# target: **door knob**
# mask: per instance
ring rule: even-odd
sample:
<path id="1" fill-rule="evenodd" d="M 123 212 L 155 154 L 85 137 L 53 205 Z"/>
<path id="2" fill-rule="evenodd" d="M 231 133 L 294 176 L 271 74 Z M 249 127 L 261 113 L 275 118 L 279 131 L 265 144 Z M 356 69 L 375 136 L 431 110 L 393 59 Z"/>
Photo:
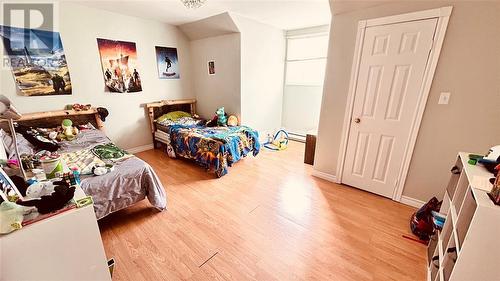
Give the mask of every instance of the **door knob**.
<path id="1" fill-rule="evenodd" d="M 355 118 L 354 121 L 356 123 L 360 123 L 361 121 L 361 119 L 359 118 Z"/>

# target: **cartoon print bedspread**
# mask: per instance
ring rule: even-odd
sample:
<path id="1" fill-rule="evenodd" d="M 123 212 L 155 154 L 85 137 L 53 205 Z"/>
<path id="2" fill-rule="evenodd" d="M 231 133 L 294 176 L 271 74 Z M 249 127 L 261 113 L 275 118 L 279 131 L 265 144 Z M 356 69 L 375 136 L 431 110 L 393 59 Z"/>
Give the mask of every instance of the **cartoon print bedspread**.
<path id="1" fill-rule="evenodd" d="M 220 177 L 226 174 L 228 168 L 251 152 L 256 156 L 260 150 L 260 146 L 258 132 L 246 126 L 226 127 L 209 127 L 176 125 L 171 125 L 169 128 L 171 139 L 171 143 L 177 156 L 195 160 L 201 166 L 209 170 L 214 170 L 216 175 Z"/>

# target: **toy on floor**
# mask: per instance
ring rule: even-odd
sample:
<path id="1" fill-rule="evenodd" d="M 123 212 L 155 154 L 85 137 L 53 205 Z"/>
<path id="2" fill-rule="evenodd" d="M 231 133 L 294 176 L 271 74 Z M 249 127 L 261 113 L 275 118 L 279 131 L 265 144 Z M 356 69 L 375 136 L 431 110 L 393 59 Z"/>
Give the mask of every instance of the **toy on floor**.
<path id="1" fill-rule="evenodd" d="M 227 117 L 226 119 L 224 107 L 220 107 L 222 108 L 218 108 L 216 112 L 217 118 L 217 124 L 220 126 L 226 126 L 227 122 Z"/>
<path id="2" fill-rule="evenodd" d="M 282 129 L 277 132 L 276 133 L 273 138 L 269 139 L 264 145 L 264 147 L 271 150 L 278 151 L 285 150 L 287 147 L 289 138 L 288 133 L 284 130 Z"/>
<path id="3" fill-rule="evenodd" d="M 434 197 L 431 199 L 412 215 L 410 221 L 410 227 L 413 234 L 417 236 L 421 240 L 425 241 L 429 241 L 430 237 L 435 233 L 436 228 L 433 221 L 432 211 L 439 212 L 442 203 L 436 198 Z"/>

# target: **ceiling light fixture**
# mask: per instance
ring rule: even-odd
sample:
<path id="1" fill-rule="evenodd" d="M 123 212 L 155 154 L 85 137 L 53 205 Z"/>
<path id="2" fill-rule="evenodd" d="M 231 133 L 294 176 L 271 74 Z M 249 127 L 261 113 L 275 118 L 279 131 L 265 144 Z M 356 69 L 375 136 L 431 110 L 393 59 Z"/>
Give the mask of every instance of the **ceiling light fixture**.
<path id="1" fill-rule="evenodd" d="M 200 7 L 207 1 L 205 0 L 181 0 L 181 1 L 184 5 L 186 7 L 191 9 L 195 9 Z"/>

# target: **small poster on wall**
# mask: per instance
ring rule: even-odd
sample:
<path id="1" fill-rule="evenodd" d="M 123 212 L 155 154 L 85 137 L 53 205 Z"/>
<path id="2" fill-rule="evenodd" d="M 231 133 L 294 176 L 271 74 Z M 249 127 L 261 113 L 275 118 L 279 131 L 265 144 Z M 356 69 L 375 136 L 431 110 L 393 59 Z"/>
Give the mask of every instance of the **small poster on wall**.
<path id="1" fill-rule="evenodd" d="M 43 30 L 19 28 L 0 25 L 0 34 L 6 51 L 7 57 L 15 79 L 15 82 L 20 91 L 20 95 L 29 96 L 72 95 L 72 87 L 69 72 L 63 47 L 59 33 Z"/>
<path id="2" fill-rule="evenodd" d="M 105 83 L 107 90 L 111 92 L 127 93 L 128 92 L 138 92 L 142 91 L 141 77 L 137 66 L 138 62 L 136 48 L 136 44 L 131 42 L 112 40 L 98 38 L 97 40 L 101 61 Z"/>
<path id="3" fill-rule="evenodd" d="M 213 61 L 209 61 L 208 64 L 208 74 L 211 75 L 215 75 L 215 62 Z"/>
<path id="4" fill-rule="evenodd" d="M 176 48 L 162 47 L 156 46 L 155 48 L 156 52 L 156 56 L 158 69 L 158 74 L 160 79 L 178 79 L 180 78 L 178 57 Z"/>

